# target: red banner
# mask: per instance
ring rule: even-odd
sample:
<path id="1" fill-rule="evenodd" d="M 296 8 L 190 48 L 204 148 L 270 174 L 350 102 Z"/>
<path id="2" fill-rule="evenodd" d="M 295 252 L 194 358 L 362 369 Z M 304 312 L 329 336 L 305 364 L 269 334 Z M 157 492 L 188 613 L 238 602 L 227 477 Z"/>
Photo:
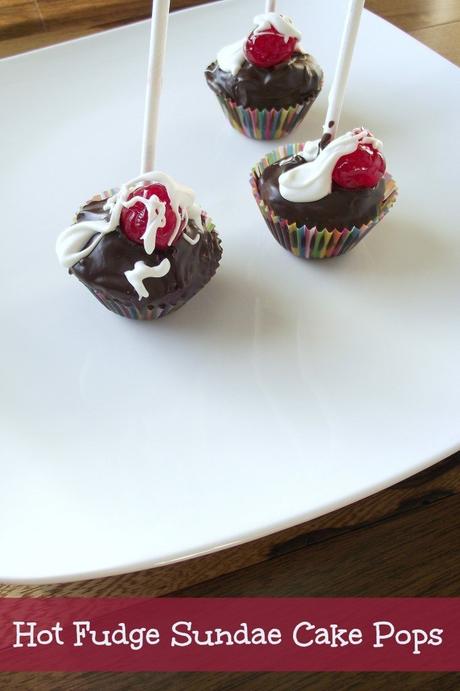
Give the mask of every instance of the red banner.
<path id="1" fill-rule="evenodd" d="M 88 598 L 6 598 L 0 600 L 0 671 L 377 671 L 460 671 L 459 642 L 460 600 L 445 598 L 324 599 L 320 598 L 235 598 L 96 599 Z"/>

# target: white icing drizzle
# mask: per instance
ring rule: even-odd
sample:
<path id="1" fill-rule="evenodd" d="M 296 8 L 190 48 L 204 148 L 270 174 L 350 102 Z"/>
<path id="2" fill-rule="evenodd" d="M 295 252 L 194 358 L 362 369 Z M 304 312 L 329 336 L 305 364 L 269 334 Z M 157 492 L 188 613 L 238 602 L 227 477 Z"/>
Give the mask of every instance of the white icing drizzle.
<path id="1" fill-rule="evenodd" d="M 201 232 L 204 230 L 202 216 L 202 209 L 197 203 L 193 203 L 187 210 L 188 214 L 188 219 L 195 222 L 198 228 Z"/>
<path id="2" fill-rule="evenodd" d="M 156 237 L 158 229 L 164 227 L 166 222 L 166 203 L 160 201 L 156 195 L 149 198 L 145 198 L 141 196 L 136 195 L 122 205 L 126 208 L 130 208 L 137 203 L 141 203 L 146 207 L 148 218 L 146 229 L 141 238 L 144 243 L 144 247 L 147 254 L 152 254 L 155 248 L 156 241 Z"/>
<path id="3" fill-rule="evenodd" d="M 244 47 L 247 39 L 244 38 L 221 49 L 217 55 L 217 63 L 221 70 L 228 72 L 235 76 L 241 68 L 245 60 Z"/>
<path id="4" fill-rule="evenodd" d="M 276 29 L 276 31 L 284 36 L 286 43 L 291 38 L 296 38 L 299 42 L 302 36 L 301 33 L 294 25 L 291 18 L 275 12 L 267 12 L 269 13 L 260 14 L 253 18 L 256 25 L 253 33 L 258 34 L 266 32 L 272 27 Z"/>
<path id="5" fill-rule="evenodd" d="M 189 244 L 193 246 L 197 244 L 200 239 L 200 235 L 199 233 L 193 238 L 184 232 L 183 237 Z"/>
<path id="6" fill-rule="evenodd" d="M 145 288 L 144 281 L 148 278 L 161 278 L 168 274 L 171 267 L 169 259 L 165 258 L 158 265 L 150 267 L 146 265 L 144 261 L 137 261 L 135 264 L 133 269 L 125 272 L 125 276 L 129 282 L 137 292 L 140 300 L 149 296 L 148 290 Z"/>
<path id="7" fill-rule="evenodd" d="M 305 142 L 303 149 L 300 155 L 304 158 L 306 162 L 310 162 L 316 159 L 318 155 L 320 139 L 316 139 L 318 140 L 313 140 Z"/>
<path id="8" fill-rule="evenodd" d="M 258 15 L 253 19 L 256 26 L 254 33 L 259 34 L 268 31 L 272 25 L 278 32 L 284 36 L 286 42 L 291 38 L 296 38 L 297 42 L 295 51 L 304 53 L 305 52 L 300 45 L 301 34 L 293 24 L 292 20 L 288 17 L 275 12 L 268 12 L 263 14 Z M 221 49 L 217 55 L 217 62 L 221 70 L 237 75 L 245 60 L 244 47 L 248 38 L 243 38 Z"/>
<path id="9" fill-rule="evenodd" d="M 64 230 L 59 236 L 56 243 L 56 251 L 60 262 L 64 267 L 69 268 L 91 253 L 105 234 L 112 232 L 116 229 L 121 212 L 121 202 L 111 215 L 108 221 L 100 220 L 77 223 Z"/>
<path id="10" fill-rule="evenodd" d="M 154 250 L 157 230 L 165 225 L 165 204 L 154 195 L 149 199 L 138 196 L 127 202 L 128 195 L 136 188 L 153 183 L 160 183 L 166 188 L 172 208 L 177 216 L 176 225 L 167 244 L 172 244 L 180 231 L 181 227 L 187 224 L 189 218 L 197 224 L 198 228 L 202 230 L 201 210 L 195 202 L 195 197 L 192 190 L 175 182 L 170 176 L 158 171 L 152 171 L 137 177 L 122 185 L 119 191 L 107 200 L 103 208 L 109 212 L 109 218 L 105 220 L 86 221 L 78 222 L 65 229 L 58 238 L 56 245 L 56 250 L 60 263 L 68 269 L 92 252 L 104 235 L 113 231 L 118 227 L 122 210 L 138 202 L 145 204 L 148 214 L 148 221 L 146 230 L 143 237 L 145 252 L 150 255 Z"/>
<path id="11" fill-rule="evenodd" d="M 282 174 L 279 178 L 279 188 L 281 196 L 290 202 L 313 202 L 321 199 L 331 193 L 332 185 L 332 173 L 337 162 L 342 156 L 352 153 L 357 149 L 359 143 L 368 144 L 380 151 L 382 147 L 382 142 L 373 137 L 367 130 L 360 128 L 351 131 L 333 140 L 318 154 L 318 141 L 306 142 L 301 154 L 307 162 Z"/>

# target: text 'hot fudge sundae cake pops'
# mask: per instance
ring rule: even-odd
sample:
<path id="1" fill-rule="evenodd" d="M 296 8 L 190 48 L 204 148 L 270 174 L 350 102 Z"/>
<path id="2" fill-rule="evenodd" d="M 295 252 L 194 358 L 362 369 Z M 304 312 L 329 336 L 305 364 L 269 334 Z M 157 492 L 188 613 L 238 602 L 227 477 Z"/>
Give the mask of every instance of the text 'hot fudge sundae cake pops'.
<path id="1" fill-rule="evenodd" d="M 141 176 L 125 184 L 117 192 L 96 196 L 80 208 L 74 224 L 61 233 L 57 242 L 57 251 L 60 262 L 74 275 L 109 309 L 121 315 L 136 319 L 157 319 L 180 307 L 191 298 L 207 283 L 217 270 L 222 252 L 219 238 L 209 217 L 196 204 L 191 190 L 178 184 L 164 173 L 152 172 Z"/>
<path id="2" fill-rule="evenodd" d="M 323 82 L 323 72 L 313 57 L 304 52 L 300 45 L 301 34 L 289 18 L 276 12 L 267 12 L 254 18 L 255 28 L 247 37 L 219 50 L 216 61 L 209 65 L 205 72 L 207 83 L 216 95 L 232 126 L 247 136 L 256 139 L 277 139 L 288 134 L 301 122 L 319 93 Z"/>
<path id="3" fill-rule="evenodd" d="M 338 137 L 321 149 L 319 141 L 288 145 L 267 156 L 254 167 L 251 178 L 252 189 L 260 210 L 272 234 L 281 245 L 297 256 L 308 258 L 326 258 L 340 255 L 354 247 L 386 214 L 396 199 L 397 189 L 392 177 L 386 171 L 386 163 L 382 153 L 382 143 L 366 130 L 359 128 Z"/>

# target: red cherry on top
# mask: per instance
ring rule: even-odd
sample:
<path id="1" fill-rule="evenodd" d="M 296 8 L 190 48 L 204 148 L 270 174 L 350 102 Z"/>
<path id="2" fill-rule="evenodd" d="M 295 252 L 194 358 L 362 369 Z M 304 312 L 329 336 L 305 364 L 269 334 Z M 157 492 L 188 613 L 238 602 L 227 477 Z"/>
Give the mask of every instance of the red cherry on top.
<path id="1" fill-rule="evenodd" d="M 259 67 L 268 68 L 287 61 L 291 58 L 297 43 L 297 39 L 293 37 L 286 38 L 283 34 L 279 33 L 272 25 L 269 30 L 258 33 L 252 32 L 247 39 L 244 49 L 245 56 L 249 62 Z"/>
<path id="2" fill-rule="evenodd" d="M 166 221 L 165 225 L 157 229 L 155 247 L 161 249 L 166 249 L 171 236 L 175 229 L 177 221 L 177 216 L 172 208 L 169 196 L 165 187 L 160 184 L 155 183 L 147 186 L 137 188 L 129 194 L 127 201 L 136 196 L 140 196 L 146 199 L 156 195 L 160 201 L 166 203 Z M 148 214 L 146 206 L 140 202 L 136 202 L 131 208 L 122 208 L 120 223 L 121 228 L 125 235 L 131 240 L 139 244 L 143 243 L 142 237 L 146 231 L 148 219 Z M 183 233 L 183 225 L 178 232 L 177 239 Z"/>
<path id="3" fill-rule="evenodd" d="M 333 171 L 332 176 L 333 181 L 338 185 L 344 188 L 350 189 L 361 188 L 370 188 L 375 187 L 384 175 L 386 168 L 386 161 L 382 154 L 370 144 L 363 143 L 359 143 L 355 152 L 341 157 L 337 162 Z"/>

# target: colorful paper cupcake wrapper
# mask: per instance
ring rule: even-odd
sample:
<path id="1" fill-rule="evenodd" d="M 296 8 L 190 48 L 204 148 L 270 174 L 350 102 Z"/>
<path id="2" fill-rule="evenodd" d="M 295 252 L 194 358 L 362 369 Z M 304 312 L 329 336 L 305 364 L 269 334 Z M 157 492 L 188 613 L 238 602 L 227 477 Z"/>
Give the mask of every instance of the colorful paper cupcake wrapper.
<path id="1" fill-rule="evenodd" d="M 182 298 L 180 296 L 174 304 L 166 302 L 158 306 L 145 304 L 135 305 L 123 303 L 122 301 L 109 295 L 105 290 L 91 286 L 84 284 L 105 308 L 121 316 L 135 320 L 150 321 L 158 319 L 178 309 L 186 303 L 192 296 L 188 294 Z M 92 202 L 105 200 L 115 194 L 118 190 L 113 188 L 95 195 L 89 200 L 81 206 L 80 210 L 75 214 L 73 222 L 75 223 L 80 212 L 83 207 Z M 215 230 L 215 225 L 210 217 L 203 211 L 204 228 L 205 232 L 211 232 Z M 220 247 L 220 238 L 216 237 Z M 212 276 L 210 274 L 208 281 Z M 202 287 L 206 284 L 206 280 Z"/>
<path id="2" fill-rule="evenodd" d="M 388 173 L 384 175 L 385 188 L 384 197 L 379 209 L 378 215 L 366 224 L 359 227 L 354 226 L 340 230 L 331 230 L 297 225 L 277 216 L 262 199 L 259 193 L 258 181 L 266 168 L 281 159 L 298 154 L 302 151 L 304 143 L 285 145 L 269 153 L 252 169 L 250 181 L 252 191 L 261 212 L 274 238 L 285 248 L 296 256 L 308 259 L 321 259 L 339 256 L 349 251 L 369 233 L 372 228 L 385 216 L 396 201 L 397 193 L 397 187 L 392 177 Z"/>
<path id="3" fill-rule="evenodd" d="M 317 97 L 317 92 L 306 101 L 288 108 L 276 109 L 264 109 L 246 108 L 238 105 L 229 98 L 219 95 L 217 97 L 224 113 L 233 127 L 241 133 L 250 138 L 258 140 L 276 140 L 290 134 L 303 119 Z"/>
<path id="4" fill-rule="evenodd" d="M 158 319 L 172 312 L 186 303 L 188 299 L 180 300 L 174 305 L 166 304 L 160 306 L 144 307 L 138 307 L 134 305 L 127 305 L 118 300 L 113 298 L 102 290 L 94 288 L 90 286 L 86 286 L 91 293 L 108 309 L 117 314 L 124 317 L 136 320 L 150 321 Z"/>

